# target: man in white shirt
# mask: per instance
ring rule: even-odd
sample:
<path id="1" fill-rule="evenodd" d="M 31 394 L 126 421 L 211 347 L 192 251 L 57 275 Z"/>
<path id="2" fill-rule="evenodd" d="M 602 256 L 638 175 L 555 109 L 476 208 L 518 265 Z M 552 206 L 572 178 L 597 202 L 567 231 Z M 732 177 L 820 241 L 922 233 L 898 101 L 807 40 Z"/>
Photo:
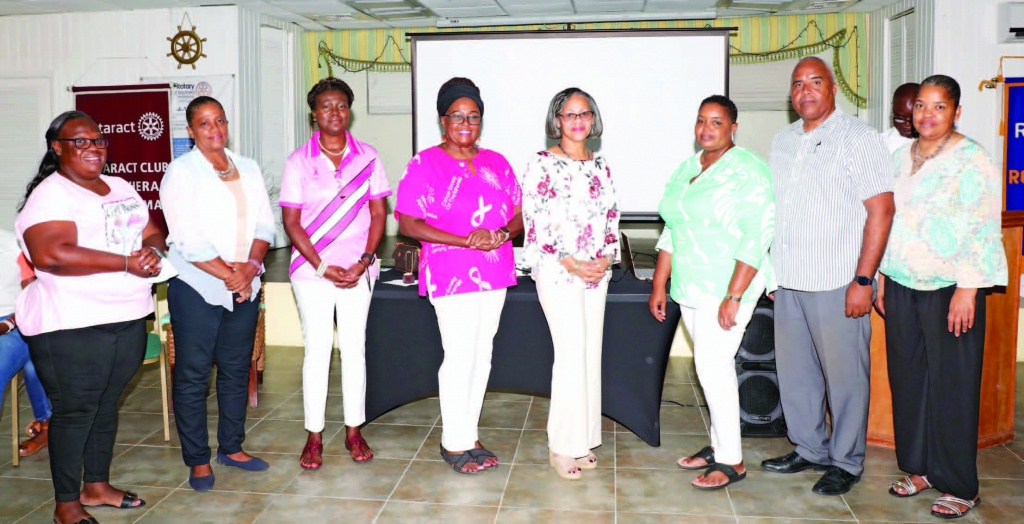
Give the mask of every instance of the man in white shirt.
<path id="1" fill-rule="evenodd" d="M 916 135 L 912 122 L 913 108 L 920 85 L 916 83 L 905 83 L 897 88 L 892 98 L 892 118 L 893 126 L 881 134 L 890 153 L 894 152 L 904 145 L 912 142 Z"/>

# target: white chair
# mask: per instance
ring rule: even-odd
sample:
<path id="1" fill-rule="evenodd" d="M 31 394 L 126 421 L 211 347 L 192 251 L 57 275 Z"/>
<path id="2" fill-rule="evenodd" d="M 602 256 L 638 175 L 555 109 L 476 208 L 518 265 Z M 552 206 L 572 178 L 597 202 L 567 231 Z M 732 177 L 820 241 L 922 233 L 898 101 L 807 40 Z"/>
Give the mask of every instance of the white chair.
<path id="1" fill-rule="evenodd" d="M 142 364 L 159 363 L 161 383 L 161 397 L 164 433 L 164 441 L 170 441 L 169 424 L 169 394 L 166 355 L 165 347 L 160 337 L 163 324 L 162 312 L 156 289 L 153 295 L 155 307 L 155 319 L 153 323 L 153 330 L 147 334 L 147 344 L 145 356 Z"/>

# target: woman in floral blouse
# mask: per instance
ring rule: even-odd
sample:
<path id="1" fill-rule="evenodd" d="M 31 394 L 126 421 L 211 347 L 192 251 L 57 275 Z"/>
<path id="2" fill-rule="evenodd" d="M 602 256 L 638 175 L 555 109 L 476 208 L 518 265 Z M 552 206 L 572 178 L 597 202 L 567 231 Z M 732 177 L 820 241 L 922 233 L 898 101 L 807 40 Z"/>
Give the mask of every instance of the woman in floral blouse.
<path id="1" fill-rule="evenodd" d="M 660 323 L 666 316 L 666 285 L 671 273 L 671 298 L 680 305 L 683 322 L 692 339 L 696 370 L 709 408 L 711 420 L 711 445 L 678 461 L 679 467 L 689 470 L 706 470 L 691 483 L 695 488 L 707 490 L 720 489 L 746 477 L 742 458 L 738 388 L 734 358 L 757 301 L 765 289 L 765 272 L 758 268 L 769 268 L 767 251 L 774 233 L 775 207 L 770 172 L 766 163 L 751 151 L 734 145 L 732 137 L 737 129 L 738 109 L 728 97 L 717 95 L 701 101 L 695 126 L 695 136 L 703 150 L 683 162 L 669 180 L 659 207 L 665 226 L 657 247 L 659 252 L 649 304 L 652 314 Z"/>
<path id="2" fill-rule="evenodd" d="M 547 427 L 549 444 L 549 462 L 561 477 L 572 480 L 579 479 L 583 469 L 596 468 L 597 458 L 590 450 L 601 445 L 601 359 L 605 302 L 611 265 L 619 260 L 618 210 L 610 171 L 603 157 L 587 148 L 587 140 L 602 134 L 601 114 L 592 96 L 577 88 L 568 88 L 555 95 L 550 104 L 546 121 L 547 135 L 560 142 L 537 154 L 527 166 L 524 176 L 523 218 L 527 232 L 524 258 L 537 285 L 539 299 L 549 325 L 554 348 L 550 411 Z"/>
<path id="3" fill-rule="evenodd" d="M 932 505 L 932 514 L 941 518 L 960 518 L 979 502 L 976 461 L 980 391 L 985 335 L 985 297 L 988 287 L 1007 284 L 1007 262 L 1001 239 L 1002 179 L 999 169 L 981 145 L 957 132 L 954 125 L 960 115 L 960 87 L 953 78 L 936 74 L 922 81 L 913 110 L 913 122 L 920 138 L 894 152 L 896 212 L 887 248 L 881 264 L 876 307 L 885 316 L 888 368 L 893 403 L 894 433 L 898 465 L 911 475 L 891 484 L 890 495 L 907 498 L 933 486 L 943 494 Z"/>

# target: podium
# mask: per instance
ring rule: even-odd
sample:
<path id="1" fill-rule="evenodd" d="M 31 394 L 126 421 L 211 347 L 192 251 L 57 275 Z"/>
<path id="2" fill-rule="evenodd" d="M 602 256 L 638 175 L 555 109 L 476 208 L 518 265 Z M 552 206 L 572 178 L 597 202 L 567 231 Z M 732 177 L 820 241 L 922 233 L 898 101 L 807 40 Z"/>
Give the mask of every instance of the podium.
<path id="1" fill-rule="evenodd" d="M 1016 357 L 1018 334 L 1022 240 L 1024 221 L 1017 213 L 1011 214 L 1003 213 L 1003 243 L 1007 257 L 1009 280 L 1005 289 L 989 294 L 986 304 L 985 348 L 982 377 L 978 443 L 979 449 L 1014 440 L 1014 408 Z M 868 445 L 892 449 L 895 447 L 893 426 L 892 399 L 887 370 L 884 324 L 877 311 L 872 311 L 872 323 L 870 384 L 871 390 L 867 436 Z"/>

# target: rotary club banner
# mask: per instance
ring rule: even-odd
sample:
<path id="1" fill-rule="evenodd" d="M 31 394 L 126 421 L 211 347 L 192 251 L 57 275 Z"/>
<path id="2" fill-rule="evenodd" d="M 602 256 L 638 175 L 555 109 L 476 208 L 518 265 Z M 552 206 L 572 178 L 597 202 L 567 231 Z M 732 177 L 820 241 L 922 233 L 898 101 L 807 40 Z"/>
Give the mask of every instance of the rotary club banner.
<path id="1" fill-rule="evenodd" d="M 172 158 L 172 148 L 169 113 L 171 92 L 170 85 L 163 84 L 73 87 L 76 109 L 90 115 L 97 123 L 104 136 L 110 140 L 104 174 L 119 177 L 129 181 L 147 203 L 151 221 L 166 233 L 166 229 L 159 198 L 159 185 Z"/>

